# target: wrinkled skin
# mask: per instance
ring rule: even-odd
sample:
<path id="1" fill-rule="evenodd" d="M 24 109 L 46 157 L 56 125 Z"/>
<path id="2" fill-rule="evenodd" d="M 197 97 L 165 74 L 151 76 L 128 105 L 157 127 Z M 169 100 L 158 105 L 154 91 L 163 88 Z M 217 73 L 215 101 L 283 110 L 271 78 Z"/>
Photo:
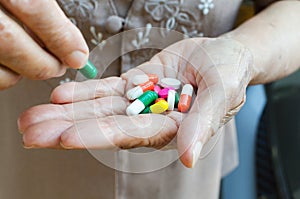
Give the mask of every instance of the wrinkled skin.
<path id="1" fill-rule="evenodd" d="M 32 0 L 0 0 L 0 90 L 4 90 L 14 85 L 23 77 L 36 80 L 42 80 L 63 75 L 67 67 L 78 68 L 84 66 L 87 61 L 89 54 L 89 50 L 79 30 L 65 15 L 55 0 L 44 0 L 40 1 Z"/>
<path id="2" fill-rule="evenodd" d="M 159 148 L 164 146 L 177 136 L 177 146 L 181 161 L 186 167 L 193 167 L 200 153 L 194 151 L 197 143 L 205 144 L 217 131 L 225 123 L 239 110 L 245 101 L 245 90 L 251 79 L 252 60 L 249 51 L 242 45 L 234 40 L 220 38 L 216 39 L 202 38 L 196 38 L 181 41 L 170 46 L 153 57 L 150 61 L 139 66 L 118 77 L 110 77 L 105 79 L 93 80 L 77 83 L 66 83 L 56 88 L 51 95 L 51 104 L 40 105 L 29 109 L 22 114 L 19 119 L 19 129 L 23 134 L 24 146 L 30 148 L 61 148 L 72 149 L 95 148 L 99 149 L 132 148 L 141 146 Z M 183 82 L 193 84 L 197 95 L 190 111 L 186 114 L 173 111 L 163 114 L 150 114 L 128 117 L 125 112 L 129 102 L 125 96 L 126 91 L 132 87 L 131 79 L 137 74 L 153 73 L 161 77 L 173 77 L 179 79 Z"/>

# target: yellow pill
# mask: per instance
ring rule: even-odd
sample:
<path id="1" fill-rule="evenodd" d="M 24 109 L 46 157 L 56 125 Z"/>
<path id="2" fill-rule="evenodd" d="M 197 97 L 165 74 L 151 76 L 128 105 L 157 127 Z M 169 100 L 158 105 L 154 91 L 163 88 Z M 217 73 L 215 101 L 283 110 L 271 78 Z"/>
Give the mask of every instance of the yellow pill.
<path id="1" fill-rule="evenodd" d="M 150 107 L 151 113 L 159 114 L 164 112 L 168 109 L 168 105 L 167 101 L 163 100 L 161 100 L 159 101 L 153 105 L 151 106 Z"/>

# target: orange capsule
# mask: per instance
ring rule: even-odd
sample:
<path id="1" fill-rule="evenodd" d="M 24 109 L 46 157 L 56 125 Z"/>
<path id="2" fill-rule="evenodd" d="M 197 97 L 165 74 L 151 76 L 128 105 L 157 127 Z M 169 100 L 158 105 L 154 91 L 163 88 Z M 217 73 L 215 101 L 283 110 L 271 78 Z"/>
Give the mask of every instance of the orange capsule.
<path id="1" fill-rule="evenodd" d="M 145 83 L 149 81 L 151 81 L 155 84 L 157 84 L 159 79 L 158 80 L 158 76 L 155 74 L 140 74 L 142 75 L 137 75 L 132 78 L 132 83 L 135 85 L 137 85 Z"/>
<path id="2" fill-rule="evenodd" d="M 154 83 L 150 81 L 144 83 L 143 84 L 139 84 L 139 85 L 127 91 L 127 97 L 129 100 L 133 100 L 137 98 L 142 95 L 145 91 L 152 90 L 154 89 Z"/>
<path id="3" fill-rule="evenodd" d="M 155 74 L 147 74 L 148 78 L 149 76 L 149 81 L 154 82 L 152 83 L 157 84 L 159 79 L 157 75 Z"/>
<path id="4" fill-rule="evenodd" d="M 192 85 L 188 84 L 185 84 L 183 88 L 181 93 L 178 105 L 178 110 L 181 112 L 187 112 L 189 109 L 191 104 L 193 92 L 193 88 Z"/>
<path id="5" fill-rule="evenodd" d="M 154 90 L 154 83 L 151 81 L 147 81 L 149 82 L 146 82 L 142 84 L 139 85 L 143 91 L 144 92 L 150 90 Z"/>

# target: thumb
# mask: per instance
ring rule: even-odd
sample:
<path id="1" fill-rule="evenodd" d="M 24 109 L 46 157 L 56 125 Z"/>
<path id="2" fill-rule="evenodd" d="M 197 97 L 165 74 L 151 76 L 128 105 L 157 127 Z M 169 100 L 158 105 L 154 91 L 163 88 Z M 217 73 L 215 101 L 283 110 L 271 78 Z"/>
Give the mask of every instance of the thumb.
<path id="1" fill-rule="evenodd" d="M 224 113 L 225 107 L 224 98 L 224 92 L 220 91 L 223 89 L 206 88 L 201 91 L 199 90 L 192 107 L 190 111 L 179 127 L 177 140 L 178 150 L 181 162 L 188 168 L 193 168 L 199 158 L 202 149 L 204 145 L 209 139 L 212 135 L 213 136 L 218 129 L 220 125 L 220 121 Z"/>

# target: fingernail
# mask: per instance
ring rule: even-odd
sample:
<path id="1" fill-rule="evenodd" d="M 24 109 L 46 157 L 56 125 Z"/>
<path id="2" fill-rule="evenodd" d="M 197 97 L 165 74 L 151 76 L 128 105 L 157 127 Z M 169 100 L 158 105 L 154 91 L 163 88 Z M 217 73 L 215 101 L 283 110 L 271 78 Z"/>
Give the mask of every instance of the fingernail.
<path id="1" fill-rule="evenodd" d="M 88 54 L 84 53 L 81 51 L 73 51 L 73 52 L 66 56 L 64 60 L 65 64 L 66 64 L 70 67 L 78 69 L 79 68 L 83 67 L 87 62 L 88 58 Z"/>
<path id="2" fill-rule="evenodd" d="M 17 124 L 19 132 L 22 134 L 24 133 L 21 133 L 20 128 L 20 118 L 17 119 Z"/>
<path id="3" fill-rule="evenodd" d="M 23 143 L 23 148 L 26 149 L 31 149 L 36 148 L 34 145 L 30 146 L 25 146 Z"/>
<path id="4" fill-rule="evenodd" d="M 192 168 L 194 167 L 197 161 L 198 160 L 203 146 L 201 142 L 199 141 L 198 141 L 195 146 L 193 152 L 193 157 Z"/>
<path id="5" fill-rule="evenodd" d="M 74 149 L 71 147 L 66 146 L 61 142 L 60 141 L 60 146 L 63 148 L 68 150 L 69 149 Z"/>

